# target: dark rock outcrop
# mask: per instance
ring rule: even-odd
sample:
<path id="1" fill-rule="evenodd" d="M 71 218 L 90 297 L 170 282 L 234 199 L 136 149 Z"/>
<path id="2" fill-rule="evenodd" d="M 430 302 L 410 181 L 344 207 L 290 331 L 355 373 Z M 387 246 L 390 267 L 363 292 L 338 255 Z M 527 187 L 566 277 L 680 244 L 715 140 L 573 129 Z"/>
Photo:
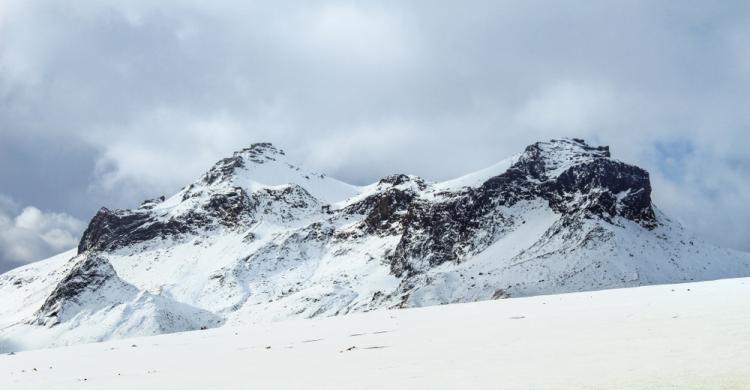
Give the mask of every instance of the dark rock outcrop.
<path id="1" fill-rule="evenodd" d="M 392 232 L 403 232 L 395 250 L 389 255 L 392 271 L 397 276 L 414 274 L 424 269 L 450 261 L 457 262 L 465 255 L 481 251 L 495 241 L 498 236 L 518 222 L 512 216 L 503 214 L 501 206 L 510 207 L 523 200 L 543 199 L 554 210 L 564 216 L 599 218 L 612 222 L 617 216 L 633 221 L 648 229 L 656 227 L 656 219 L 651 203 L 651 187 L 648 173 L 640 168 L 609 159 L 609 147 L 592 147 L 579 140 L 562 140 L 531 145 L 507 171 L 489 179 L 479 187 L 446 194 L 444 198 L 429 203 L 416 197 L 396 196 L 390 190 L 367 199 L 359 205 L 370 210 L 366 223 L 369 229 L 379 226 L 371 221 L 389 225 Z M 403 225 L 400 229 L 392 227 L 395 221 Z"/>
<path id="2" fill-rule="evenodd" d="M 603 218 L 609 221 L 613 218 L 619 216 L 636 222 L 647 228 L 651 229 L 655 227 L 656 221 L 651 201 L 651 186 L 648 172 L 637 167 L 607 159 L 596 159 L 589 163 L 574 166 L 565 171 L 555 180 L 551 180 L 538 187 L 539 195 L 549 201 L 550 207 L 562 214 L 566 214 L 585 211 L 588 216 L 595 216 Z"/>
<path id="3" fill-rule="evenodd" d="M 73 267 L 65 277 L 61 280 L 36 313 L 35 318 L 35 324 L 40 325 L 53 326 L 60 322 L 60 316 L 65 304 L 82 304 L 80 297 L 87 292 L 92 292 L 100 289 L 109 281 L 118 279 L 116 272 L 109 262 L 101 256 L 91 255 L 84 258 L 80 263 Z"/>
<path id="4" fill-rule="evenodd" d="M 149 212 L 125 210 L 110 210 L 103 207 L 93 218 L 84 232 L 78 246 L 78 254 L 88 251 L 110 251 L 134 244 L 151 240 L 157 238 L 165 238 L 195 231 L 198 226 L 205 225 L 206 221 L 204 217 L 194 213 L 190 213 L 179 219 L 170 219 L 166 221 L 161 221 Z"/>

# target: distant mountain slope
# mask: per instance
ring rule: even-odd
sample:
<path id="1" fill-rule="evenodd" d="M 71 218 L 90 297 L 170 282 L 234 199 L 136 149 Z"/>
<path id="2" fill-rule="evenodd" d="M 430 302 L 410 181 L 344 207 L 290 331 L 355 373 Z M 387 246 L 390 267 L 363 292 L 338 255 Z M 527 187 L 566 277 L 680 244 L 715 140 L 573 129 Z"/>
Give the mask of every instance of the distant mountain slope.
<path id="1" fill-rule="evenodd" d="M 593 147 L 576 138 L 531 144 L 522 153 L 478 172 L 442 183 L 432 183 L 411 175 L 393 175 L 361 188 L 306 170 L 289 161 L 284 152 L 269 144 L 256 144 L 218 162 L 206 174 L 170 198 L 150 200 L 133 210 L 100 209 L 84 233 L 76 251 L 0 275 L 0 349 L 22 349 L 216 326 L 226 322 L 260 322 L 287 318 L 337 315 L 380 308 L 407 307 L 652 284 L 750 276 L 750 254 L 721 249 L 695 238 L 653 206 L 648 172 L 611 158 L 608 147 Z"/>

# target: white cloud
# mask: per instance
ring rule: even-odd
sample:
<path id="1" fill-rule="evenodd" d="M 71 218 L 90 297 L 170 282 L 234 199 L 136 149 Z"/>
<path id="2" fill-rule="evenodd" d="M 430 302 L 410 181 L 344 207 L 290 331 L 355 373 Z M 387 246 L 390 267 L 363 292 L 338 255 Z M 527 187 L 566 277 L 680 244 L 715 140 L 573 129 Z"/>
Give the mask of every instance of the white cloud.
<path id="1" fill-rule="evenodd" d="M 593 83 L 563 81 L 549 86 L 539 93 L 532 95 L 518 113 L 516 119 L 520 126 L 532 128 L 538 130 L 552 130 L 573 134 L 582 132 L 595 133 L 605 127 L 612 127 L 613 119 L 617 119 L 616 105 L 617 103 L 613 91 L 605 85 Z"/>
<path id="2" fill-rule="evenodd" d="M 16 214 L 17 207 L 15 202 L 7 196 L 0 194 L 0 272 L 19 265 L 43 259 L 53 255 L 75 247 L 85 226 L 84 222 L 64 213 L 44 212 L 33 206 L 25 207 Z"/>
<path id="3" fill-rule="evenodd" d="M 310 14 L 304 15 L 301 21 L 303 27 L 299 33 L 304 51 L 308 51 L 311 55 L 325 55 L 337 63 L 350 62 L 371 66 L 389 67 L 407 60 L 415 49 L 409 40 L 412 35 L 406 30 L 407 22 L 385 9 L 374 6 L 366 7 L 352 3 L 336 3 L 324 5 Z"/>

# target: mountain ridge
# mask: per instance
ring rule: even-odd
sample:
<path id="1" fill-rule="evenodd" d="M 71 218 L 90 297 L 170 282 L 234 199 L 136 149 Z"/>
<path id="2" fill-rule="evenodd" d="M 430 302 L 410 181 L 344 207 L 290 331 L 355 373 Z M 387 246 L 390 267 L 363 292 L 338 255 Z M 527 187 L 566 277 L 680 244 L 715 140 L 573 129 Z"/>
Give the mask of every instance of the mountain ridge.
<path id="1" fill-rule="evenodd" d="M 326 316 L 384 308 L 410 307 L 534 295 L 743 276 L 750 276 L 750 254 L 721 249 L 698 240 L 652 205 L 649 173 L 641 168 L 612 159 L 609 147 L 589 145 L 581 139 L 563 139 L 529 145 L 523 152 L 490 167 L 452 180 L 436 183 L 411 175 L 393 174 L 367 186 L 354 186 L 319 173 L 309 172 L 289 160 L 284 151 L 268 143 L 255 144 L 217 162 L 206 173 L 174 195 L 145 201 L 138 208 L 127 210 L 100 209 L 84 232 L 76 254 L 62 264 L 60 259 L 0 275 L 0 314 L 15 314 L 0 322 L 0 345 L 19 345 L 29 348 L 216 326 L 225 323 L 263 322 L 288 318 Z M 96 292 L 97 275 L 123 283 L 122 295 L 79 294 L 88 290 Z M 133 312 L 143 317 L 143 327 L 126 328 L 99 320 Z M 38 310 L 30 315 L 16 315 L 11 299 L 27 302 Z M 57 310 L 73 302 L 78 305 L 72 320 L 60 320 Z"/>

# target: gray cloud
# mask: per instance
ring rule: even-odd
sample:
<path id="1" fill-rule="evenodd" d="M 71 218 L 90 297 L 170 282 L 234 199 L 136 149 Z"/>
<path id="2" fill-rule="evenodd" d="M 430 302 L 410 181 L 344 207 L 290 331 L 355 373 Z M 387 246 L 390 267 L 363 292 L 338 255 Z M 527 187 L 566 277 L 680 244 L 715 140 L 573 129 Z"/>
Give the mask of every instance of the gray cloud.
<path id="1" fill-rule="evenodd" d="M 140 199 L 174 191 L 189 182 L 214 161 L 251 142 L 270 139 L 302 163 L 352 182 L 366 183 L 393 172 L 410 172 L 432 179 L 444 179 L 492 164 L 537 140 L 563 136 L 576 136 L 611 145 L 617 158 L 639 164 L 653 173 L 657 203 L 692 229 L 719 244 L 750 251 L 750 153 L 750 111 L 746 108 L 750 87 L 750 5 L 746 2 L 571 1 L 431 2 L 320 2 L 160 1 L 37 1 L 9 0 L 0 5 L 0 126 L 2 191 L 26 203 L 87 218 L 101 205 L 132 207 Z"/>

